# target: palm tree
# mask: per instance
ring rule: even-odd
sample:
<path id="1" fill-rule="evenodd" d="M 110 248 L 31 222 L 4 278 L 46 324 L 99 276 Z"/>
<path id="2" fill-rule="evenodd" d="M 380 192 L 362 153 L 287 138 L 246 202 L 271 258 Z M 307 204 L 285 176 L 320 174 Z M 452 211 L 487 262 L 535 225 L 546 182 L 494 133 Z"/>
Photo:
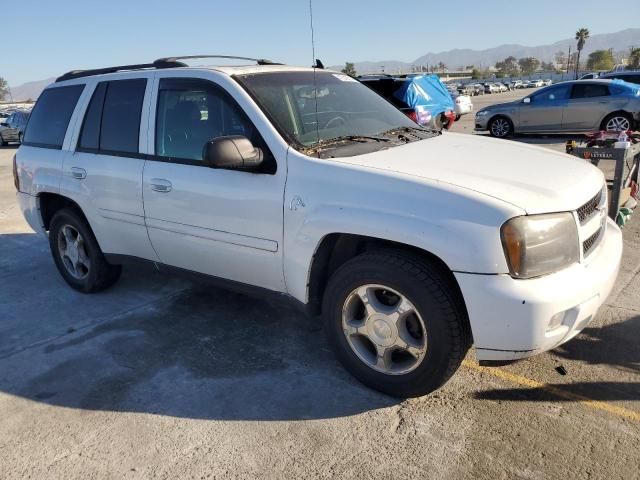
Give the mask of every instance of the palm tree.
<path id="1" fill-rule="evenodd" d="M 589 37 L 590 34 L 588 28 L 581 28 L 575 33 L 575 38 L 577 41 L 577 58 L 575 70 L 575 77 L 577 80 L 580 61 L 580 55 L 586 41 Z"/>

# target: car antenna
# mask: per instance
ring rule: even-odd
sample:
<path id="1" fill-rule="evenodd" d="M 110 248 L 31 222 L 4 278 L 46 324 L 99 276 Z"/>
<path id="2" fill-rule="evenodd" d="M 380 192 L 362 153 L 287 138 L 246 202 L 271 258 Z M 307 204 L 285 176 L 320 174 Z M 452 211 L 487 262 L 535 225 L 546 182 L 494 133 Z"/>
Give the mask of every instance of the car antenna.
<path id="1" fill-rule="evenodd" d="M 313 21 L 313 17 L 312 0 L 309 1 L 310 24 L 312 55 L 312 59 L 315 59 L 315 64 L 312 66 L 313 70 L 313 81 L 314 93 L 315 111 L 316 133 L 318 147 L 320 142 L 319 124 L 318 111 L 317 84 L 316 77 L 316 72 L 317 68 L 324 68 L 322 62 L 318 59 L 316 59 L 315 52 L 314 27 Z"/>

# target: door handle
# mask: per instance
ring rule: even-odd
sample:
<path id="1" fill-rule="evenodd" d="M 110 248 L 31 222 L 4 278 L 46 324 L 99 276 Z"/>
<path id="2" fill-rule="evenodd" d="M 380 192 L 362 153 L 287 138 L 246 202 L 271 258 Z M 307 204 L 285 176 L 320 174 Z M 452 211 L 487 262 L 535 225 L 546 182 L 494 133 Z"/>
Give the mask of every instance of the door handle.
<path id="1" fill-rule="evenodd" d="M 85 179 L 87 174 L 85 169 L 78 167 L 71 167 L 71 176 L 76 179 L 80 180 Z"/>
<path id="2" fill-rule="evenodd" d="M 170 181 L 163 179 L 153 178 L 150 182 L 152 190 L 163 193 L 169 193 L 172 189 L 172 185 Z"/>

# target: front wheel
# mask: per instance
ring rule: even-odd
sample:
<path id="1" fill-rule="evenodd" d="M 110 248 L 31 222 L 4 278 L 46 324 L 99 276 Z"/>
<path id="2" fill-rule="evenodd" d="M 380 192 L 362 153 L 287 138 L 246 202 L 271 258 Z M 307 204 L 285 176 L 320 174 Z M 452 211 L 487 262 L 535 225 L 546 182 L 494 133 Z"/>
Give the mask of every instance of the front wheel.
<path id="1" fill-rule="evenodd" d="M 51 221 L 49 233 L 50 248 L 56 265 L 64 280 L 73 288 L 84 293 L 91 293 L 106 289 L 118 280 L 121 272 L 121 266 L 108 264 L 88 224 L 74 209 L 62 209 L 55 213 Z"/>
<path id="2" fill-rule="evenodd" d="M 490 121 L 489 126 L 489 131 L 491 135 L 497 138 L 504 138 L 512 135 L 514 131 L 512 122 L 508 119 L 504 117 L 496 117 Z"/>
<path id="3" fill-rule="evenodd" d="M 410 397 L 425 395 L 442 386 L 458 368 L 469 346 L 463 328 L 466 313 L 450 281 L 440 268 L 421 259 L 400 251 L 382 251 L 359 255 L 341 266 L 331 277 L 323 299 L 323 312 L 326 332 L 339 360 L 352 375 L 367 386 L 393 396 Z"/>

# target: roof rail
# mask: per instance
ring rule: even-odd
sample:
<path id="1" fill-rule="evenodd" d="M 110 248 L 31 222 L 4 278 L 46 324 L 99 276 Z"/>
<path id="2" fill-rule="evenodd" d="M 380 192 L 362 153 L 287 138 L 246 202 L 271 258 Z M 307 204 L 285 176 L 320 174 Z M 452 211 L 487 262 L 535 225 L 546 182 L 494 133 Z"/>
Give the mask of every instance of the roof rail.
<path id="1" fill-rule="evenodd" d="M 207 58 L 219 58 L 224 59 L 243 60 L 256 62 L 259 65 L 282 65 L 267 59 L 258 59 L 254 58 L 237 56 L 221 55 L 192 55 L 190 56 L 185 56 L 169 57 L 158 59 L 153 63 L 160 62 L 177 62 L 180 60 L 198 59 Z"/>
<path id="2" fill-rule="evenodd" d="M 167 59 L 160 59 L 148 64 L 139 64 L 127 65 L 85 70 L 74 70 L 66 73 L 56 79 L 55 82 L 60 82 L 68 80 L 102 74 L 113 73 L 120 71 L 152 69 L 174 68 L 179 67 L 186 67 L 186 63 L 175 61 L 171 61 Z"/>

